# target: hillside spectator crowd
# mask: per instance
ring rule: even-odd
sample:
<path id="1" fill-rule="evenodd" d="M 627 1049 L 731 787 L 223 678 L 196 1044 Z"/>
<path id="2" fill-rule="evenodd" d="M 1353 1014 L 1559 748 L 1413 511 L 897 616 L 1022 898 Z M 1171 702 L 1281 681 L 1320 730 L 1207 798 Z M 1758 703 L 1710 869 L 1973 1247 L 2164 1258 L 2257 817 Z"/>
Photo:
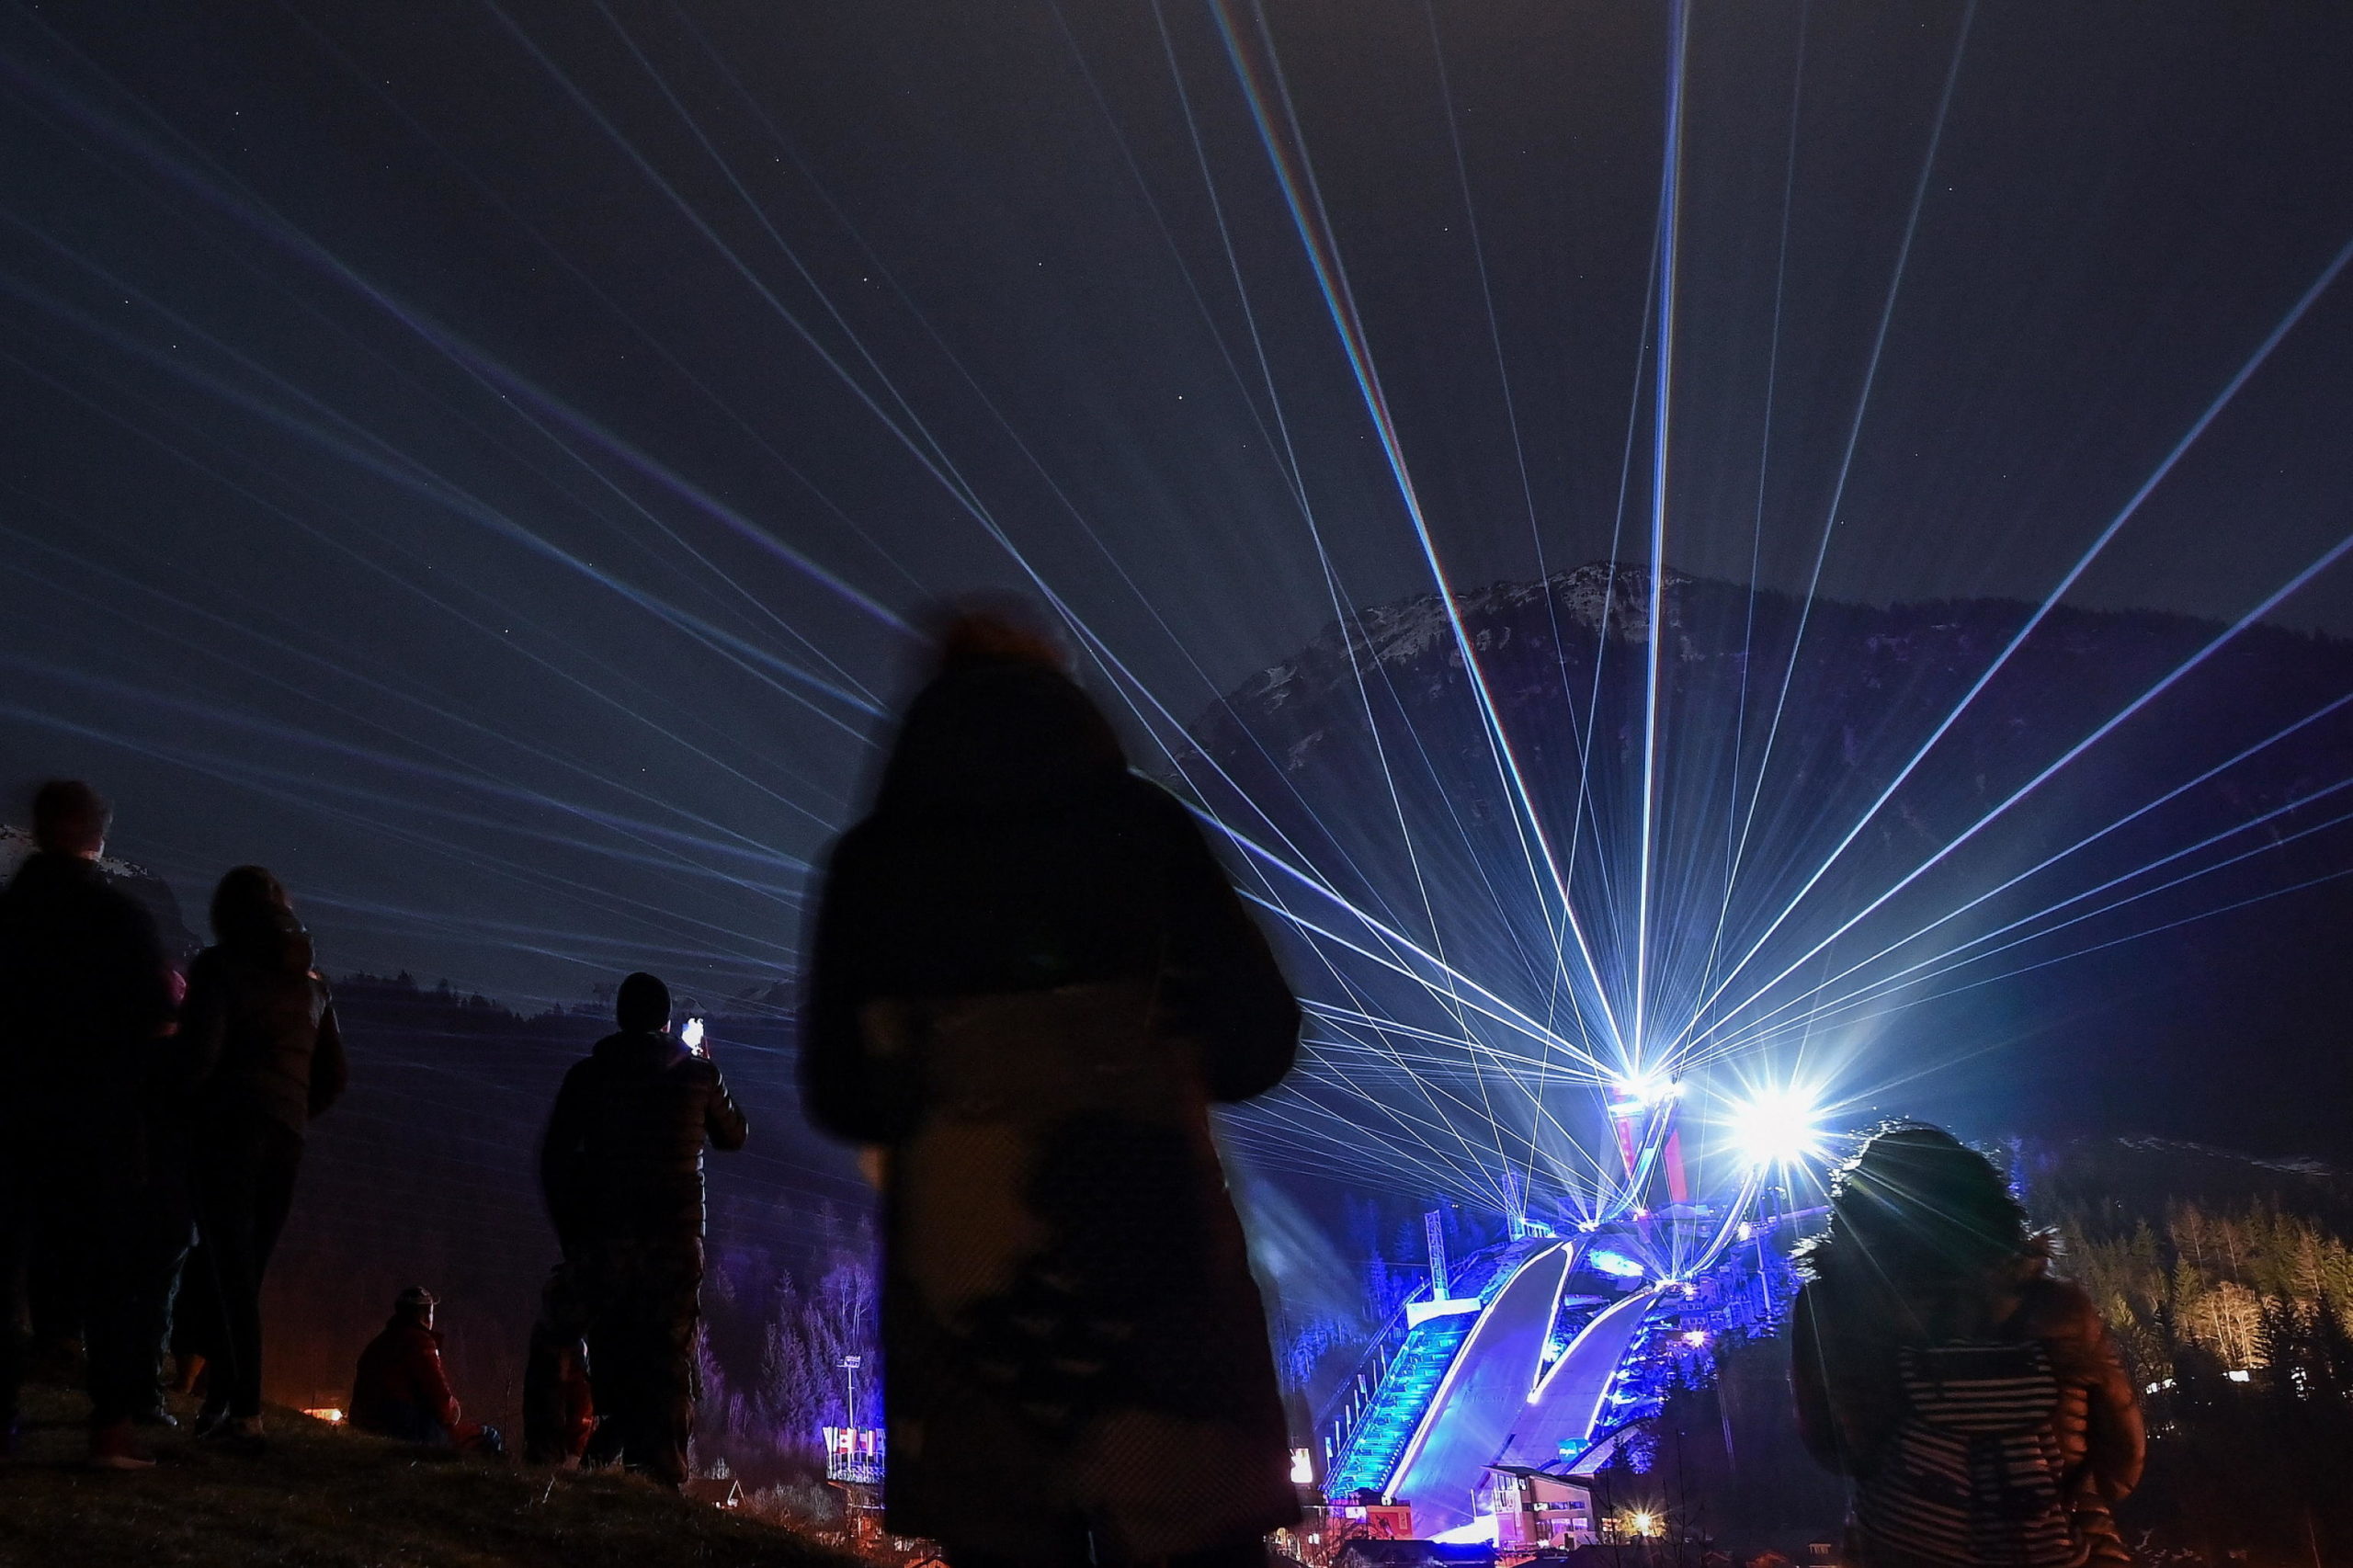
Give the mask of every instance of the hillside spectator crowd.
<path id="1" fill-rule="evenodd" d="M 260 1283 L 289 1213 L 308 1120 L 329 1108 L 346 1086 L 346 1060 L 327 987 L 313 971 L 311 944 L 278 881 L 259 867 L 238 867 L 222 880 L 210 913 L 216 939 L 181 975 L 165 951 L 149 911 L 112 883 L 97 865 L 108 827 L 108 808 L 86 783 L 53 780 L 33 801 L 35 846 L 0 900 L 0 1443 L 13 1448 L 27 1356 L 26 1320 L 51 1339 L 81 1338 L 91 1404 L 91 1463 L 105 1469 L 145 1468 L 136 1427 L 175 1424 L 164 1400 L 163 1358 L 167 1346 L 210 1369 L 199 1431 L 228 1444 L 252 1447 L 261 1440 Z"/>
<path id="2" fill-rule="evenodd" d="M 99 1469 L 138 1471 L 153 1465 L 139 1429 L 176 1426 L 165 1391 L 201 1392 L 197 1439 L 246 1453 L 263 1449 L 264 1275 L 291 1211 L 308 1124 L 335 1106 L 349 1073 L 332 995 L 285 888 L 265 868 L 240 865 L 220 880 L 210 907 L 213 940 L 180 972 L 147 910 L 101 869 L 110 810 L 86 782 L 45 783 L 33 799 L 34 847 L 0 894 L 0 1458 L 17 1448 L 22 1389 L 34 1345 L 66 1353 L 78 1343 L 90 1404 L 88 1463 Z M 702 1267 L 702 1147 L 741 1148 L 747 1125 L 707 1054 L 673 1038 L 667 987 L 642 972 L 620 985 L 619 1028 L 566 1078 L 545 1143 L 545 1190 L 565 1256 L 534 1337 L 527 1426 L 532 1458 L 559 1463 L 597 1456 L 683 1485 L 692 1419 L 692 1359 Z M 445 1370 L 430 1290 L 404 1290 L 384 1330 L 360 1353 L 348 1413 L 353 1426 L 389 1437 L 497 1453 L 500 1432 L 464 1418 Z"/>

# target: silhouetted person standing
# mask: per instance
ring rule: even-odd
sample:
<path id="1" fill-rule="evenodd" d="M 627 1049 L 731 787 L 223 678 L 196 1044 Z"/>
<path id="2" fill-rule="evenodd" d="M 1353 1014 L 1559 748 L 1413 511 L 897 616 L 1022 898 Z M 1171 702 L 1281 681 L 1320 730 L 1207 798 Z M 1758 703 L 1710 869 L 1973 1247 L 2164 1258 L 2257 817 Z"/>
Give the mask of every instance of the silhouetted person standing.
<path id="1" fill-rule="evenodd" d="M 1129 770 L 1112 729 L 1040 636 L 994 618 L 967 617 L 948 630 L 938 674 L 906 710 L 872 812 L 835 847 L 813 928 L 800 1068 L 808 1114 L 827 1131 L 881 1148 L 887 1254 L 882 1304 L 890 1529 L 940 1540 L 952 1564 L 1260 1564 L 1263 1534 L 1300 1517 L 1264 1314 L 1209 1127 L 1209 1105 L 1264 1093 L 1286 1075 L 1296 1051 L 1300 1013 L 1265 941 L 1180 803 Z"/>
<path id="2" fill-rule="evenodd" d="M 617 998 L 617 1031 L 565 1075 L 547 1132 L 541 1165 L 543 1190 L 585 1313 L 594 1406 L 612 1434 L 599 1433 L 600 1448 L 617 1439 L 623 1463 L 676 1487 L 684 1485 L 697 1392 L 693 1352 L 704 1259 L 703 1147 L 733 1152 L 745 1144 L 748 1127 L 713 1062 L 670 1033 L 670 994 L 659 978 L 640 971 L 623 981 Z"/>
<path id="3" fill-rule="evenodd" d="M 80 1272 L 94 1464 L 108 1468 L 145 1468 L 131 1437 L 132 1417 L 161 1408 L 160 1363 L 173 1284 L 189 1230 L 178 1150 L 167 1135 L 184 1080 L 170 1040 L 176 985 L 150 915 L 98 868 L 110 816 L 104 800 L 81 781 L 51 781 L 36 793 L 33 811 L 36 847 L 0 895 L 0 1437 L 13 1434 L 25 1364 L 20 1324 L 28 1260 L 44 1230 L 79 1241 L 60 1250 Z"/>
<path id="4" fill-rule="evenodd" d="M 264 1273 L 290 1210 L 308 1122 L 332 1106 L 347 1085 L 347 1067 L 329 988 L 313 968 L 313 946 L 278 880 L 260 866 L 241 866 L 221 879 L 210 905 L 214 942 L 192 964 L 180 1030 L 198 1086 L 190 1139 L 200 1244 L 182 1290 L 183 1343 L 208 1359 L 210 1383 L 198 1431 L 247 1444 L 260 1440 L 263 1358 L 260 1299 Z"/>
<path id="5" fill-rule="evenodd" d="M 2112 1511 L 2139 1480 L 2146 1445 L 2130 1377 L 2096 1305 L 2082 1287 L 2051 1277 L 2051 1235 L 2029 1230 L 2027 1216 L 1990 1162 L 1933 1126 L 1901 1124 L 1878 1131 L 1834 1179 L 1829 1229 L 1800 1255 L 1809 1275 L 1791 1321 L 1793 1377 L 1802 1437 L 1818 1461 L 1855 1482 L 1846 1561 L 1861 1568 L 1916 1568 L 1960 1563 L 2039 1568 L 2131 1563 Z"/>

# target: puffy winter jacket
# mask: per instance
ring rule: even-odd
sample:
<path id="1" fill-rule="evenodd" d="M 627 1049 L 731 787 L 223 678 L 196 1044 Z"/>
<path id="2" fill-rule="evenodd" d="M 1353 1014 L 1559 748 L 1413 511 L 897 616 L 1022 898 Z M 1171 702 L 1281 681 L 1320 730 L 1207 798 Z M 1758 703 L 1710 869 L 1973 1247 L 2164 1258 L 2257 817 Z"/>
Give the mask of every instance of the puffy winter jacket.
<path id="1" fill-rule="evenodd" d="M 176 1205 L 186 1168 L 183 1043 L 171 1034 L 176 983 L 149 913 L 89 860 L 44 851 L 26 859 L 0 894 L 0 1188 L 10 1181 L 6 1168 L 25 1161 L 69 1185 L 126 1195 L 135 1191 Z"/>
<path id="2" fill-rule="evenodd" d="M 330 991 L 313 969 L 312 940 L 290 915 L 272 926 L 203 950 L 191 966 L 182 1027 L 206 1111 L 254 1109 L 296 1132 L 334 1104 L 347 1085 L 347 1065 Z"/>
<path id="3" fill-rule="evenodd" d="M 2095 1562 L 2129 1562 L 2110 1511 L 2138 1483 L 2145 1454 L 2144 1430 L 2129 1374 L 2095 1303 L 2078 1285 L 2051 1277 L 2048 1249 L 2039 1243 L 2030 1252 L 1979 1278 L 1906 1289 L 1891 1287 L 1867 1264 L 1826 1249 L 1813 1256 L 1817 1277 L 1801 1294 L 1792 1325 L 1793 1379 L 1802 1437 L 1818 1461 L 1867 1487 L 1905 1413 L 1897 1361 L 1904 1346 L 1965 1339 L 2040 1341 L 2049 1358 L 2061 1396 L 2048 1426 L 2063 1464 L 2063 1486 Z M 1859 1558 L 1872 1568 L 1899 1562 L 1859 1540 Z"/>
<path id="4" fill-rule="evenodd" d="M 356 1429 L 412 1440 L 429 1440 L 436 1426 L 445 1435 L 459 1430 L 461 1409 L 448 1381 L 440 1352 L 441 1335 L 408 1316 L 396 1314 L 362 1353 L 354 1383 L 348 1421 Z"/>
<path id="5" fill-rule="evenodd" d="M 608 1037 L 566 1074 L 550 1122 L 540 1158 L 543 1192 L 567 1256 L 595 1238 L 655 1238 L 688 1233 L 699 1237 L 703 1221 L 703 1146 L 733 1152 L 745 1143 L 748 1125 L 713 1062 L 690 1051 L 667 1034 L 627 1030 Z"/>
<path id="6" fill-rule="evenodd" d="M 21 1102 L 31 1096 L 94 1094 L 119 1107 L 127 1088 L 145 1084 L 156 1042 L 173 1018 L 175 979 L 150 915 L 89 860 L 44 851 L 26 858 L 0 896 L 0 1103 Z"/>

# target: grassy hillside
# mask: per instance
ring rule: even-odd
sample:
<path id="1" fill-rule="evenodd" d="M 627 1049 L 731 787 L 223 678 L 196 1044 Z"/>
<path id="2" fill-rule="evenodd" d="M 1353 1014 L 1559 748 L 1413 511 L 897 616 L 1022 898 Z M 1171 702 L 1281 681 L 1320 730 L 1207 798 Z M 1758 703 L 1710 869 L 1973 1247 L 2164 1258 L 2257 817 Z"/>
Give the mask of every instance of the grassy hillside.
<path id="1" fill-rule="evenodd" d="M 159 1435 L 153 1471 L 103 1473 L 83 1468 L 85 1401 L 60 1389 L 28 1389 L 26 1431 L 17 1459 L 0 1462 L 0 1565 L 9 1568 L 217 1565 L 258 1568 L 390 1568 L 405 1563 L 457 1568 L 842 1568 L 854 1562 L 788 1530 L 688 1502 L 640 1481 L 615 1475 L 560 1473 L 506 1462 L 469 1460 L 357 1435 L 283 1411 L 271 1411 L 269 1451 L 253 1459 L 220 1452 L 174 1431 Z"/>

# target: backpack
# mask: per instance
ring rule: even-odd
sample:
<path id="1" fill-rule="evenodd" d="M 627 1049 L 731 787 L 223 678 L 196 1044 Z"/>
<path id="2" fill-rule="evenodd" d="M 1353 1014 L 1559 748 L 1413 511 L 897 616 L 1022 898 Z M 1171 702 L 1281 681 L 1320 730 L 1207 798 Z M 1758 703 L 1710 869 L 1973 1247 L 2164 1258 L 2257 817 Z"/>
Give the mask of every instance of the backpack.
<path id="1" fill-rule="evenodd" d="M 1904 1411 L 1881 1462 L 1858 1490 L 1854 1517 L 1868 1539 L 1897 1552 L 1961 1568 L 2070 1568 L 2086 1561 L 2089 1545 L 2075 1527 L 2063 1484 L 2063 1460 L 2052 1425 L 2061 1391 L 2045 1346 L 2038 1340 L 1957 1341 L 1899 1351 L 1899 1382 Z"/>

